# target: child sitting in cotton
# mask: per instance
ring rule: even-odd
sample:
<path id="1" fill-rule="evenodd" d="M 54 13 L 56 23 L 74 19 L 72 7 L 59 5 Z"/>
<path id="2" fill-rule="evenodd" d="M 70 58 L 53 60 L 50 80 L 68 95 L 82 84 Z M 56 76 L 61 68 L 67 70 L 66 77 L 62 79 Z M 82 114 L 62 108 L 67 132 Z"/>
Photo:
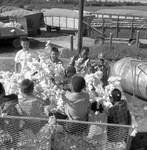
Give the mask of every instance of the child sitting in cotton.
<path id="1" fill-rule="evenodd" d="M 108 112 L 109 114 L 109 123 L 121 124 L 128 125 L 129 123 L 129 119 L 128 121 L 129 117 L 128 114 L 129 110 L 127 105 L 127 101 L 122 99 L 121 96 L 122 95 L 120 90 L 118 89 L 113 89 L 110 96 L 111 103 L 113 104 L 111 108 L 110 108 Z"/>
<path id="2" fill-rule="evenodd" d="M 62 95 L 63 100 L 65 103 L 65 112 L 68 117 L 69 120 L 73 120 L 88 121 L 89 105 L 90 107 L 89 98 L 89 94 L 86 92 L 84 90 L 86 86 L 86 84 L 84 78 L 80 76 L 73 76 L 72 80 L 71 81 L 71 92 L 66 92 L 66 93 Z M 80 124 L 74 123 L 69 123 L 67 126 L 68 131 L 73 133 L 78 132 L 82 132 L 86 127 L 87 129 L 87 125 Z M 78 131 L 77 129 L 78 127 Z"/>
<path id="3" fill-rule="evenodd" d="M 130 125 L 131 123 L 131 117 L 130 112 L 127 105 L 127 101 L 122 99 L 121 95 L 122 95 L 120 90 L 118 89 L 113 89 L 110 96 L 110 99 L 112 103 L 112 107 L 110 109 L 109 107 L 108 114 L 108 123 L 115 124 L 126 125 Z M 117 127 L 113 127 L 109 126 L 108 129 L 108 140 L 112 142 L 124 142 L 126 140 L 126 136 L 128 133 L 128 128 Z M 117 132 L 117 136 L 116 134 Z"/>
<path id="4" fill-rule="evenodd" d="M 70 87 L 72 77 L 76 74 L 76 70 L 75 67 L 70 65 L 71 66 L 68 66 L 65 70 L 65 76 L 63 86 L 64 91 L 65 90 L 69 90 L 70 91 L 71 90 Z"/>
<path id="5" fill-rule="evenodd" d="M 23 115 L 27 116 L 38 117 L 42 116 L 41 106 L 42 104 L 40 99 L 36 98 L 34 94 L 33 95 L 34 87 L 34 82 L 28 79 L 24 79 L 21 83 L 21 86 L 20 84 L 22 98 L 19 99 L 19 108 L 20 108 Z"/>
<path id="6" fill-rule="evenodd" d="M 21 116 L 36 117 L 44 117 L 42 105 L 43 105 L 42 102 L 44 100 L 41 100 L 35 97 L 35 95 L 33 93 L 34 89 L 34 85 L 33 81 L 32 81 L 28 79 L 24 79 L 21 83 L 20 87 L 21 89 L 22 98 L 19 98 L 19 102 L 17 106 L 17 109 L 18 111 Z M 24 120 L 24 125 L 22 125 L 22 128 L 27 129 L 31 129 L 31 130 L 33 133 L 37 133 L 41 126 L 44 125 L 44 122 L 34 121 L 35 120 L 28 121 L 30 120 Z M 32 127 L 36 126 L 35 127 L 35 128 Z"/>

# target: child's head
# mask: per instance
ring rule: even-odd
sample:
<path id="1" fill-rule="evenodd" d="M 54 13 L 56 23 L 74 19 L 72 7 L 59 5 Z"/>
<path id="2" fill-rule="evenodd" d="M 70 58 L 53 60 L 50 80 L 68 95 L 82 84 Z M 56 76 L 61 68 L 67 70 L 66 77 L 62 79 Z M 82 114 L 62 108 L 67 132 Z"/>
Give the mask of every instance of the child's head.
<path id="1" fill-rule="evenodd" d="M 31 95 L 33 93 L 34 87 L 34 82 L 28 79 L 24 79 L 21 83 L 21 92 L 26 95 Z"/>
<path id="2" fill-rule="evenodd" d="M 89 53 L 89 48 L 87 47 L 83 47 L 81 50 L 81 57 L 85 59 L 86 58 L 88 57 Z"/>
<path id="3" fill-rule="evenodd" d="M 5 95 L 5 91 L 4 87 L 2 83 L 0 83 L 0 98 L 4 96 Z"/>
<path id="4" fill-rule="evenodd" d="M 76 74 L 76 70 L 74 66 L 71 65 L 69 66 L 65 69 L 65 75 L 68 79 L 69 78 Z"/>
<path id="5" fill-rule="evenodd" d="M 101 53 L 98 55 L 98 59 L 101 65 L 102 64 L 103 64 L 105 59 L 104 58 L 103 53 Z"/>
<path id="6" fill-rule="evenodd" d="M 86 83 L 84 78 L 80 76 L 73 76 L 71 83 L 72 83 L 72 90 L 75 92 L 79 93 L 86 87 Z"/>
<path id="7" fill-rule="evenodd" d="M 113 89 L 111 93 L 112 103 L 113 103 L 117 102 L 121 100 L 121 91 L 120 90 L 115 88 L 116 89 Z"/>
<path id="8" fill-rule="evenodd" d="M 54 47 L 53 48 L 52 46 L 50 55 L 52 60 L 55 61 L 57 60 L 59 56 L 59 52 L 58 48 Z"/>
<path id="9" fill-rule="evenodd" d="M 21 47 L 22 45 L 23 50 L 29 50 L 29 39 L 26 37 L 24 37 L 20 39 Z"/>

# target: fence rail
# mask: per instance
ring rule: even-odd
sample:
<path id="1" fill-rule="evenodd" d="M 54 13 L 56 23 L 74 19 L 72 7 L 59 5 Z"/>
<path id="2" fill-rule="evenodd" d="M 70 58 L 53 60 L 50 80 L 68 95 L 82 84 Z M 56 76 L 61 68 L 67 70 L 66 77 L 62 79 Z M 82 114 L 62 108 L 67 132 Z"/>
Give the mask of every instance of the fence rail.
<path id="1" fill-rule="evenodd" d="M 74 121 L 66 120 L 57 120 L 53 124 L 52 121 L 47 118 L 22 117 L 14 116 L 0 116 L 0 149 L 3 150 L 15 149 L 18 150 L 51 150 L 51 148 L 54 150 L 62 150 L 60 149 L 67 150 L 118 150 L 122 149 L 127 150 L 130 134 L 132 131 L 132 126 L 109 124 L 105 123 L 89 122 Z"/>

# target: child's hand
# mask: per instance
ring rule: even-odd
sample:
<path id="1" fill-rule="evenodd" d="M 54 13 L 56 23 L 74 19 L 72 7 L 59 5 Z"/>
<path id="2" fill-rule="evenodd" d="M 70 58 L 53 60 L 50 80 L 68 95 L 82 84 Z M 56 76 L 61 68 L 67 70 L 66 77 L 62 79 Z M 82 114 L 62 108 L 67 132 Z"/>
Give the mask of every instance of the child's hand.
<path id="1" fill-rule="evenodd" d="M 44 112 L 46 116 L 49 116 L 49 113 L 51 110 L 52 109 L 55 107 L 53 105 L 49 105 L 44 107 Z"/>

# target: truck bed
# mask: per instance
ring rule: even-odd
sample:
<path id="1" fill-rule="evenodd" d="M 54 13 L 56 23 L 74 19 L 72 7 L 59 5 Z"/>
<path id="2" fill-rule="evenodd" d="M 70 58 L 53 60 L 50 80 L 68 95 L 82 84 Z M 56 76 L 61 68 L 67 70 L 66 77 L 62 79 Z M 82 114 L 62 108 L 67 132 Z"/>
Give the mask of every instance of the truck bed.
<path id="1" fill-rule="evenodd" d="M 0 27 L 0 39 L 1 39 L 16 38 L 22 36 L 27 36 L 27 34 L 28 33 L 24 32 L 24 30 L 18 28 L 10 27 Z"/>

